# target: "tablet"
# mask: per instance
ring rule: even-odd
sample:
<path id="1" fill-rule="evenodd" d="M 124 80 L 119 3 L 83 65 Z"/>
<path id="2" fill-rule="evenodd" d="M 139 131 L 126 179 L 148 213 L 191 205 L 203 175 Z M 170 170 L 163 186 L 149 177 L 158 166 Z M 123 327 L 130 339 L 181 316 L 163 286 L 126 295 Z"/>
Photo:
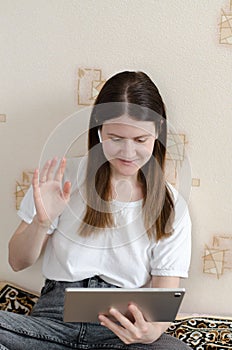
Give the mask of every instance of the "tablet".
<path id="1" fill-rule="evenodd" d="M 173 289 L 165 288 L 143 288 L 135 289 L 113 288 L 67 288 L 65 291 L 64 314 L 64 322 L 99 322 L 98 315 L 101 313 L 109 316 L 108 310 L 111 306 L 117 309 L 126 316 L 130 318 L 127 308 L 129 303 L 134 303 L 141 309 L 146 320 L 149 321 L 170 322 L 174 321 L 185 293 L 185 288 L 177 288 Z"/>

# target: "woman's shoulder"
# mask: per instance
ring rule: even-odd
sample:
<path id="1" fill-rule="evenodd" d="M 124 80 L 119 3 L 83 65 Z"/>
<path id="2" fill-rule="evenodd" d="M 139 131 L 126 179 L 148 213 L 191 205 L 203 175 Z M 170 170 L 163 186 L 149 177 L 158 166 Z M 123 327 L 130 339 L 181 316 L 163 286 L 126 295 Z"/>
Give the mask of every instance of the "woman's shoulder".
<path id="1" fill-rule="evenodd" d="M 166 184 L 167 188 L 169 191 L 174 200 L 175 203 L 177 203 L 178 201 L 185 202 L 186 204 L 187 200 L 185 199 L 186 195 L 184 195 L 176 188 L 171 184 L 167 182 Z"/>
<path id="2" fill-rule="evenodd" d="M 175 224 L 179 223 L 181 221 L 185 220 L 189 221 L 190 219 L 187 198 L 184 197 L 174 186 L 169 183 L 167 183 L 167 187 L 170 192 L 172 196 L 174 201 L 175 213 Z"/>

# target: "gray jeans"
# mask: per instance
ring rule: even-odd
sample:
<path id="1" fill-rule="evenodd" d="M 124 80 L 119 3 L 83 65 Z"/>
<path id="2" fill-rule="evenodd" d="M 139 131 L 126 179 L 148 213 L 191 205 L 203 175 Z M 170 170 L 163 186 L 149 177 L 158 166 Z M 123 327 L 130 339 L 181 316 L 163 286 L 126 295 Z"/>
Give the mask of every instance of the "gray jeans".
<path id="1" fill-rule="evenodd" d="M 41 295 L 30 316 L 21 315 L 4 311 L 0 311 L 0 350 L 54 350 L 77 349 L 103 349 L 108 350 L 113 349 L 130 350 L 139 350 L 143 349 L 152 350 L 190 350 L 190 348 L 182 342 L 166 334 L 162 335 L 159 340 L 149 345 L 141 344 L 136 344 L 126 345 L 112 332 L 98 323 L 63 323 L 63 316 L 64 294 L 66 287 L 103 287 L 116 287 L 105 282 L 98 277 L 91 278 L 77 282 L 62 282 L 50 280 L 46 280 L 44 287 L 42 288 Z"/>

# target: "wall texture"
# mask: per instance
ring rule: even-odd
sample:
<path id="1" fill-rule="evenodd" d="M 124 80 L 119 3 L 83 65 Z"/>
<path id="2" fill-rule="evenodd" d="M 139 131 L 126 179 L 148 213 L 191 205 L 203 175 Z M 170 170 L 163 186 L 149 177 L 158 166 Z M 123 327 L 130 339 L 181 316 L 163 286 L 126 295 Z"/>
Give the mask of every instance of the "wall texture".
<path id="1" fill-rule="evenodd" d="M 228 302 L 231 294 L 232 270 L 222 268 L 227 251 L 227 259 L 231 259 L 232 251 L 231 241 L 232 229 L 232 198 L 230 185 L 232 169 L 231 153 L 232 107 L 232 45 L 220 43 L 220 27 L 222 10 L 230 14 L 229 0 L 175 0 L 149 0 L 142 2 L 138 0 L 97 1 L 83 0 L 12 0 L 8 1 L 0 0 L 0 114 L 6 114 L 6 121 L 0 122 L 0 159 L 1 163 L 0 200 L 0 254 L 1 258 L 0 279 L 14 282 L 34 290 L 39 290 L 43 281 L 40 271 L 41 260 L 34 266 L 18 273 L 11 271 L 7 261 L 8 241 L 19 222 L 15 207 L 15 182 L 21 179 L 23 171 L 33 169 L 38 163 L 44 144 L 56 126 L 68 116 L 82 108 L 77 102 L 78 71 L 80 67 L 101 69 L 105 79 L 122 70 L 144 70 L 158 86 L 167 106 L 169 118 L 177 131 L 185 134 L 188 142 L 186 146 L 192 169 L 192 177 L 200 179 L 200 187 L 192 187 L 189 203 L 193 225 L 193 247 L 192 262 L 189 279 L 181 283 L 188 290 L 182 308 L 183 312 L 229 314 Z M 230 237 L 216 260 L 211 257 L 218 245 L 212 240 L 215 235 Z M 204 261 L 203 257 L 207 254 L 205 244 L 211 247 L 209 257 Z M 85 147 L 79 144 L 76 154 L 81 154 Z M 207 261 L 215 267 L 207 273 Z"/>

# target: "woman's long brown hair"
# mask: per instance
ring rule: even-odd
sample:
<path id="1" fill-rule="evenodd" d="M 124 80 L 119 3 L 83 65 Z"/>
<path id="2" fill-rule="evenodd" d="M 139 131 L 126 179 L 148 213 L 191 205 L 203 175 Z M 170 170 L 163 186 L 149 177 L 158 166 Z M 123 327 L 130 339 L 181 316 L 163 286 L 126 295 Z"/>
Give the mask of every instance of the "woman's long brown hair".
<path id="1" fill-rule="evenodd" d="M 174 209 L 174 202 L 173 197 L 165 181 L 165 164 L 167 133 L 166 113 L 164 104 L 157 88 L 150 78 L 144 72 L 130 72 L 126 71 L 117 74 L 107 81 L 100 92 L 94 104 L 90 119 L 88 138 L 88 158 L 86 182 L 86 196 L 87 202 L 86 211 L 80 231 L 80 235 L 88 235 L 103 228 L 114 227 L 114 219 L 110 209 L 109 202 L 112 198 L 110 179 L 111 178 L 110 165 L 104 155 L 100 142 L 98 132 L 104 122 L 111 119 L 119 117 L 123 115 L 127 115 L 136 120 L 149 121 L 154 121 L 158 136 L 155 142 L 152 156 L 149 160 L 138 172 L 138 181 L 141 183 L 143 192 L 143 218 L 145 227 L 149 238 L 155 238 L 157 241 L 170 235 L 173 231 Z"/>

